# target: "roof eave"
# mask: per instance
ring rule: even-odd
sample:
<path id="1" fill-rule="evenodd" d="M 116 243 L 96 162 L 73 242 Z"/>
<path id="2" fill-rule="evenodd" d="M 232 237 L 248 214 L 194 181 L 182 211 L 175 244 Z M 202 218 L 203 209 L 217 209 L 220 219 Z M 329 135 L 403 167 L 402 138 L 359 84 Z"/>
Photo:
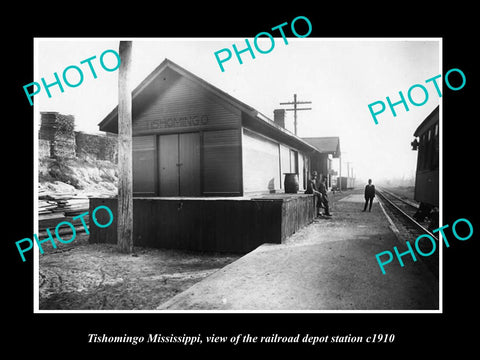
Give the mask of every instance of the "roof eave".
<path id="1" fill-rule="evenodd" d="M 169 65 L 173 64 L 169 59 L 165 58 L 164 61 L 153 70 L 132 92 L 132 101 L 150 84 L 155 80 L 159 73 L 160 73 Z M 115 119 L 118 115 L 118 104 L 112 110 L 98 125 L 101 131 L 104 131 L 101 129 L 107 127 L 109 123 Z"/>
<path id="2" fill-rule="evenodd" d="M 151 84 L 162 71 L 169 67 L 173 70 L 195 82 L 229 103 L 237 109 L 253 116 L 257 113 L 255 109 L 237 99 L 187 70 L 183 68 L 166 58 L 163 62 L 144 79 L 132 92 L 132 101 L 141 94 L 143 90 Z M 103 132 L 102 128 L 108 127 L 109 123 L 115 119 L 118 115 L 118 104 L 98 125 Z"/>
<path id="3" fill-rule="evenodd" d="M 289 140 L 289 142 L 296 144 L 296 147 L 299 147 L 306 151 L 313 152 L 318 152 L 318 149 L 313 146 L 288 130 L 275 123 L 275 122 L 263 114 L 255 110 L 254 110 L 249 113 L 245 112 L 248 116 L 261 126 L 265 126 L 278 133 L 282 137 Z"/>

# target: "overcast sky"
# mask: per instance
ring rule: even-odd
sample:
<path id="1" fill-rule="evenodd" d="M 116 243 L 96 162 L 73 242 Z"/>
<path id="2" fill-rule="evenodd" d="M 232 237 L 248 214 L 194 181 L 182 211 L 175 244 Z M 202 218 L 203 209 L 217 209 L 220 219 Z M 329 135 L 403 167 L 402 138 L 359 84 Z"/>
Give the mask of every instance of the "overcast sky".
<path id="1" fill-rule="evenodd" d="M 440 102 L 432 85 L 425 84 L 425 80 L 441 73 L 441 45 L 439 39 L 393 39 L 289 38 L 286 46 L 282 38 L 275 38 L 275 47 L 268 55 L 255 52 L 256 58 L 252 59 L 248 52 L 242 54 L 243 64 L 239 64 L 235 57 L 224 63 L 225 72 L 221 72 L 213 53 L 223 48 L 231 48 L 234 42 L 240 50 L 245 46 L 245 39 L 133 39 L 132 58 L 132 77 L 134 87 L 167 58 L 273 119 L 273 110 L 282 106 L 278 103 L 292 101 L 295 92 L 299 101 L 311 101 L 312 111 L 298 111 L 298 136 L 303 137 L 340 136 L 343 166 L 342 173 L 346 174 L 346 162 L 350 162 L 356 176 L 363 179 L 370 177 L 374 179 L 409 177 L 415 174 L 416 156 L 410 145 L 415 130 L 422 121 Z M 35 81 L 39 82 L 43 76 L 48 84 L 54 81 L 53 73 L 57 72 L 60 77 L 67 66 L 75 65 L 84 70 L 84 82 L 74 89 L 64 85 L 64 94 L 55 86 L 50 89 L 52 97 L 48 98 L 44 90 L 34 97 L 36 121 L 38 125 L 40 111 L 54 111 L 75 116 L 76 130 L 98 133 L 98 124 L 118 103 L 117 83 L 119 71 L 109 72 L 103 70 L 98 61 L 101 54 L 108 49 L 118 50 L 119 39 L 35 39 Z M 378 116 L 379 124 L 375 125 L 367 105 L 379 100 L 386 102 L 386 95 L 398 102 L 400 90 L 407 98 L 407 91 L 413 84 L 423 84 L 429 91 L 429 100 L 425 105 L 417 107 L 409 105 L 410 111 L 406 112 L 402 105 L 396 106 L 397 117 L 393 117 L 389 109 Z M 87 64 L 80 65 L 80 61 L 97 55 L 92 62 L 98 77 L 94 80 Z M 287 128 L 293 132 L 293 112 L 287 112 Z M 418 102 L 423 101 L 421 91 L 411 93 Z M 110 66 L 115 63 L 112 53 L 105 57 Z M 267 49 L 270 44 L 267 38 L 265 43 L 259 43 L 262 49 Z M 71 81 L 75 81 L 75 71 L 70 71 Z"/>

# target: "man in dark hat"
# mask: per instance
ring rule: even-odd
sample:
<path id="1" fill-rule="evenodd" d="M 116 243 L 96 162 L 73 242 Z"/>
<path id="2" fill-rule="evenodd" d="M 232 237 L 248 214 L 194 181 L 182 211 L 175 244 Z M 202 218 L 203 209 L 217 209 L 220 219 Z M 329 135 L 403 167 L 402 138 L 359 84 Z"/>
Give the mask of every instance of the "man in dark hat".
<path id="1" fill-rule="evenodd" d="M 373 199 L 375 196 L 375 187 L 372 183 L 372 181 L 370 178 L 368 181 L 368 184 L 366 185 L 364 195 L 365 199 L 365 203 L 364 207 L 363 212 L 365 212 L 367 208 L 367 204 L 369 203 L 369 212 L 371 211 Z"/>

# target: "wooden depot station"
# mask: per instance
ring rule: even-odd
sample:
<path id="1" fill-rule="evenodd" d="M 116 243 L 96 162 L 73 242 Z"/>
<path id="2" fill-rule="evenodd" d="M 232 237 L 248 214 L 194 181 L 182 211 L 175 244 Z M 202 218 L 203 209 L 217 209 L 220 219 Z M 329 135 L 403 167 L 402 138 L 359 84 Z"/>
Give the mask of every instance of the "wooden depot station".
<path id="1" fill-rule="evenodd" d="M 310 138 L 306 141 L 285 129 L 284 124 L 285 110 L 275 110 L 274 121 L 169 60 L 165 59 L 132 93 L 133 169 L 133 227 L 134 245 L 207 251 L 247 252 L 266 242 L 278 243 L 312 221 L 315 214 L 313 196 L 303 194 L 312 170 L 328 174 L 332 155 L 337 158 L 340 153 L 339 138 L 320 138 L 331 148 L 319 150 L 317 143 Z M 106 228 L 92 229 L 90 241 L 116 243 L 116 224 Z M 100 130 L 117 134 L 118 112 L 118 106 L 99 123 Z M 285 173 L 297 173 L 299 190 L 296 194 L 284 193 Z M 90 207 L 106 205 L 115 213 L 117 209 L 116 198 L 91 198 Z"/>

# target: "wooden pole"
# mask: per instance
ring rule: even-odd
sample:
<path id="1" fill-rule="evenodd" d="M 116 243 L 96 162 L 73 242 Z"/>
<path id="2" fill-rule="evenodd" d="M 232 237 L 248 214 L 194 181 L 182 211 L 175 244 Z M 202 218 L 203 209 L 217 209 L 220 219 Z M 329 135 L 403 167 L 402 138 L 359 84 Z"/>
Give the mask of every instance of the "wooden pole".
<path id="1" fill-rule="evenodd" d="M 339 175 L 340 181 L 339 192 L 342 192 L 342 159 L 340 154 L 339 159 Z"/>
<path id="2" fill-rule="evenodd" d="M 130 74 L 132 43 L 131 41 L 120 41 L 119 48 L 119 53 L 121 61 L 118 77 L 118 92 L 119 96 L 118 115 L 118 171 L 119 175 L 118 192 L 117 242 L 119 250 L 124 253 L 133 253 L 133 220 L 132 155 L 132 102 L 131 93 Z"/>
<path id="3" fill-rule="evenodd" d="M 294 101 L 292 102 L 283 102 L 279 104 L 282 105 L 294 105 L 294 109 L 284 109 L 287 111 L 294 111 L 294 134 L 297 135 L 297 111 L 306 110 L 310 110 L 313 108 L 298 108 L 297 105 L 300 104 L 310 104 L 313 102 L 307 101 L 297 101 L 297 94 L 294 94 Z"/>
<path id="4" fill-rule="evenodd" d="M 294 94 L 294 112 L 294 134 L 297 135 L 297 94 Z"/>

